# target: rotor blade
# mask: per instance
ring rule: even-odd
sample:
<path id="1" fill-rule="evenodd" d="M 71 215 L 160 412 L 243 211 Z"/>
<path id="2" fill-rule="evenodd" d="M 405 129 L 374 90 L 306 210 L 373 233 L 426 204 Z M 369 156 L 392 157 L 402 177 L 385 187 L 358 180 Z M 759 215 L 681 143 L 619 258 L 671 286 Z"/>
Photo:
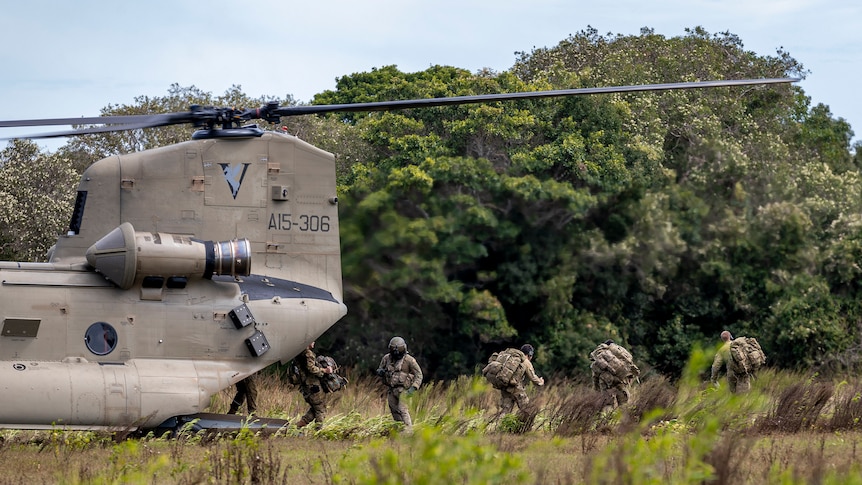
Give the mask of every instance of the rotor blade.
<path id="1" fill-rule="evenodd" d="M 293 116 L 334 112 L 362 112 L 456 105 L 487 102 L 598 94 L 692 89 L 720 87 L 773 84 L 797 82 L 797 78 L 768 78 L 760 79 L 727 80 L 602 87 L 462 96 L 345 104 L 279 107 L 276 102 L 260 108 L 239 111 L 234 109 L 196 106 L 191 106 L 191 111 L 150 115 L 134 115 L 0 121 L 0 128 L 34 126 L 79 125 L 93 124 L 101 126 L 47 133 L 0 138 L 6 140 L 21 138 L 34 139 L 72 136 L 88 134 L 124 131 L 187 123 L 201 125 L 221 125 L 226 126 L 248 120 L 259 119 L 276 122 L 280 116 Z"/>
<path id="2" fill-rule="evenodd" d="M 13 127 L 44 126 L 71 125 L 98 124 L 119 124 L 146 123 L 163 115 L 124 115 L 122 116 L 84 117 L 74 118 L 41 119 L 23 120 L 0 121 L 0 128 Z"/>
<path id="3" fill-rule="evenodd" d="M 85 128 L 43 133 L 5 137 L 0 138 L 0 142 L 15 139 L 38 139 L 75 136 L 79 135 L 125 131 L 196 122 L 198 118 L 195 112 L 185 112 L 171 113 L 152 115 L 138 115 L 83 118 L 66 118 L 35 120 L 24 120 L 5 122 L 0 122 L 0 127 L 19 126 L 44 126 L 68 124 L 69 121 L 74 120 L 76 124 L 87 124 L 114 123 Z"/>
<path id="4" fill-rule="evenodd" d="M 373 102 L 346 104 L 280 107 L 274 110 L 273 114 L 284 116 L 291 116 L 337 112 L 352 112 L 375 111 L 443 106 L 509 100 L 530 99 L 594 94 L 674 90 L 734 86 L 772 84 L 799 82 L 798 78 L 768 78 L 766 79 L 751 79 L 710 81 L 621 86 L 567 89 L 557 90 L 476 95 L 409 100 Z"/>
<path id="5" fill-rule="evenodd" d="M 39 139 L 74 136 L 88 134 L 125 131 L 163 126 L 170 123 L 153 124 L 151 123 L 141 123 L 137 124 L 131 124 L 109 125 L 85 128 L 76 130 L 69 130 L 54 132 L 4 137 L 0 138 L 0 141 L 4 141 L 16 139 Z"/>

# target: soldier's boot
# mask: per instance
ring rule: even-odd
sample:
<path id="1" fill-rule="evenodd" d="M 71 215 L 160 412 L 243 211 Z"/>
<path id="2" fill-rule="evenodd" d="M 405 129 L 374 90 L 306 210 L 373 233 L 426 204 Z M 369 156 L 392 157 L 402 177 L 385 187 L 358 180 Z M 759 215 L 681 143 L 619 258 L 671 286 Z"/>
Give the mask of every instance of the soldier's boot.
<path id="1" fill-rule="evenodd" d="M 239 408 L 240 405 L 236 400 L 232 401 L 229 409 L 227 413 L 228 414 L 236 414 Z"/>
<path id="2" fill-rule="evenodd" d="M 298 428 L 302 428 L 309 424 L 309 422 L 304 419 L 306 418 L 302 418 L 296 423 L 296 427 Z"/>

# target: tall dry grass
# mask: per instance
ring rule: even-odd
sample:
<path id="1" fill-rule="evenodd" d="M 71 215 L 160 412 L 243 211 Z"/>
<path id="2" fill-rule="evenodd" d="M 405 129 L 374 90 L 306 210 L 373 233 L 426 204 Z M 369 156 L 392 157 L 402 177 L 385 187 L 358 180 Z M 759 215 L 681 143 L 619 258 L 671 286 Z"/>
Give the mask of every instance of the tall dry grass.
<path id="1" fill-rule="evenodd" d="M 630 402 L 618 409 L 609 409 L 606 398 L 582 382 L 556 378 L 543 387 L 530 387 L 531 407 L 517 414 L 499 415 L 499 393 L 479 377 L 465 376 L 450 382 L 429 382 L 408 400 L 417 432 L 404 436 L 386 408 L 385 391 L 376 378 L 350 375 L 349 388 L 332 396 L 327 419 L 317 431 L 289 427 L 273 435 L 259 436 L 250 431 L 206 437 L 188 434 L 169 440 L 147 437 L 125 439 L 109 433 L 68 432 L 61 429 L 40 432 L 7 430 L 0 433 L 0 483 L 405 483 L 429 474 L 428 483 L 643 483 L 862 483 L 856 447 L 862 438 L 862 381 L 855 377 L 824 379 L 799 373 L 766 371 L 754 381 L 751 393 L 737 396 L 700 382 L 671 382 L 655 374 L 632 388 Z M 296 421 L 308 408 L 299 393 L 275 372 L 259 375 L 259 415 Z M 213 397 L 209 411 L 225 412 L 233 396 L 232 388 Z"/>

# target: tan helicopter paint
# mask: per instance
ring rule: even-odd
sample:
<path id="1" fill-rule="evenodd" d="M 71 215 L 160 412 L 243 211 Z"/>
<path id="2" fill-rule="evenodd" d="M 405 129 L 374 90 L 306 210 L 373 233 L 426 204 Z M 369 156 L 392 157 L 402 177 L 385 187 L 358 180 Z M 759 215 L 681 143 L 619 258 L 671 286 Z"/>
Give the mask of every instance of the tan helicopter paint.
<path id="1" fill-rule="evenodd" d="M 268 132 L 259 138 L 195 140 L 159 149 L 108 158 L 94 163 L 83 175 L 78 190 L 87 192 L 79 233 L 60 236 L 48 263 L 0 263 L 0 394 L 0 426 L 30 428 L 59 425 L 77 428 L 154 426 L 173 416 L 203 412 L 212 395 L 270 364 L 291 359 L 347 313 L 342 300 L 339 230 L 333 156 L 289 135 Z M 250 275 L 205 277 L 206 255 L 201 242 L 227 247 L 244 238 L 250 242 L 250 254 L 244 261 L 238 252 L 224 262 L 250 262 Z M 89 351 L 84 334 L 96 322 L 108 323 L 116 332 L 115 348 L 103 356 Z M 244 342 L 257 331 L 264 333 L 270 349 L 256 357 Z M 255 322 L 239 329 L 229 314 L 245 303 Z M 131 255 L 116 247 L 115 239 L 126 245 Z M 129 281 L 117 281 L 128 269 Z M 95 243 L 107 251 L 90 250 Z"/>

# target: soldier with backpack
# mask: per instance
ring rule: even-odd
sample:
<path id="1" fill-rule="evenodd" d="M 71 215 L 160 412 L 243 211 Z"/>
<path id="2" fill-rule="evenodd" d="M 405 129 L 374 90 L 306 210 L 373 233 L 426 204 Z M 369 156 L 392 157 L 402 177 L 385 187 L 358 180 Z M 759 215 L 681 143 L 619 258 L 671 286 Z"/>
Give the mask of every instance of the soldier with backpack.
<path id="1" fill-rule="evenodd" d="M 744 393 L 750 391 L 750 379 L 765 363 L 766 357 L 757 340 L 752 337 L 743 337 L 733 338 L 730 332 L 725 330 L 721 333 L 722 345 L 717 352 L 711 370 L 711 380 L 714 385 L 718 386 L 718 377 L 723 367 L 725 367 L 730 391 L 734 393 Z"/>
<path id="2" fill-rule="evenodd" d="M 303 398 L 309 406 L 309 410 L 300 419 L 296 424 L 296 428 L 301 428 L 314 421 L 319 426 L 323 423 L 327 409 L 327 392 L 325 392 L 324 383 L 325 377 L 336 372 L 330 364 L 322 368 L 318 363 L 318 357 L 313 350 L 316 342 L 312 341 L 299 357 L 294 360 L 294 365 L 291 369 L 292 376 L 296 380 Z"/>
<path id="3" fill-rule="evenodd" d="M 615 407 L 625 404 L 629 399 L 629 386 L 639 375 L 639 368 L 634 364 L 632 354 L 626 349 L 610 340 L 606 340 L 590 353 L 591 369 L 594 389 L 610 397 L 612 401 L 611 405 Z"/>
<path id="4" fill-rule="evenodd" d="M 523 382 L 525 376 L 532 382 L 539 386 L 544 386 L 544 379 L 537 376 L 531 361 L 534 355 L 534 348 L 529 344 L 525 344 L 519 349 L 509 348 L 501 352 L 492 354 L 482 372 L 491 385 L 500 391 L 500 410 L 501 414 L 511 413 L 516 403 L 522 412 L 529 403 L 529 398 L 526 393 Z"/>

